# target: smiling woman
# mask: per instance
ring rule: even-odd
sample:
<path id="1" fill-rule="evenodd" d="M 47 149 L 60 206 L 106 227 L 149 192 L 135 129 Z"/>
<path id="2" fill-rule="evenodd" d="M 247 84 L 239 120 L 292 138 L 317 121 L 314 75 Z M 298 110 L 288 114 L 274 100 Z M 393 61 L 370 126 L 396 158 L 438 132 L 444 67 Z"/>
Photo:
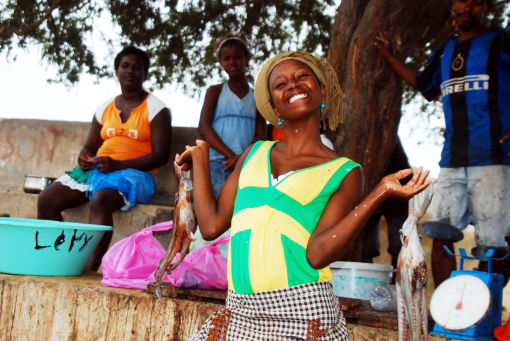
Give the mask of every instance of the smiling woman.
<path id="1" fill-rule="evenodd" d="M 419 169 L 404 187 L 398 180 L 410 175 L 412 170 L 403 170 L 385 177 L 363 201 L 363 174 L 358 164 L 324 146 L 320 138 L 319 125 L 321 120 L 338 118 L 341 105 L 340 88 L 332 67 L 321 59 L 304 52 L 291 52 L 275 56 L 264 64 L 255 85 L 256 104 L 262 116 L 275 125 L 282 119 L 285 141 L 258 141 L 243 153 L 216 200 L 212 190 L 209 170 L 208 143 L 197 140 L 197 145 L 186 149 L 175 161 L 187 168 L 193 167 L 195 208 L 201 234 L 207 239 L 214 239 L 231 227 L 227 277 L 229 290 L 225 308 L 209 318 L 199 332 L 189 340 L 206 340 L 213 335 L 224 335 L 226 340 L 248 339 L 252 340 L 279 339 L 305 340 L 310 336 L 324 340 L 348 340 L 345 321 L 330 282 L 332 275 L 328 265 L 342 256 L 377 206 L 390 196 L 408 198 L 429 186 L 425 179 L 429 173 Z"/>
<path id="2" fill-rule="evenodd" d="M 279 126 L 283 126 L 283 120 L 292 120 L 292 116 L 298 115 L 302 112 L 306 113 L 312 111 L 317 112 L 317 119 L 320 119 L 320 110 L 326 95 L 326 87 L 319 83 L 318 79 L 310 68 L 304 64 L 296 60 L 288 60 L 277 65 L 273 70 L 269 79 L 269 84 L 273 105 L 273 109 L 278 118 Z M 285 91 L 287 86 L 291 86 L 292 91 Z M 283 104 L 279 107 L 277 103 Z"/>
<path id="3" fill-rule="evenodd" d="M 122 91 L 120 95 L 101 104 L 94 115 L 87 140 L 78 157 L 78 166 L 55 181 L 40 194 L 38 201 L 38 219 L 63 220 L 61 212 L 65 209 L 77 206 L 91 200 L 89 222 L 93 224 L 113 226 L 113 212 L 117 210 L 128 210 L 138 203 L 148 203 L 155 192 L 156 184 L 154 175 L 159 167 L 167 162 L 170 154 L 171 128 L 170 112 L 160 100 L 143 89 L 143 83 L 148 74 L 149 58 L 145 52 L 133 46 L 127 46 L 117 56 L 114 62 L 115 72 Z M 95 270 L 99 267 L 100 261 L 109 244 L 112 232 L 105 234 L 98 247 L 97 254 L 93 256 L 88 267 Z"/>
<path id="4" fill-rule="evenodd" d="M 278 58 L 272 58 L 266 62 L 260 71 L 257 81 L 258 86 L 262 86 L 269 82 L 269 74 L 268 70 L 273 70 L 278 63 L 284 60 L 299 60 L 305 63 L 317 78 L 320 84 L 328 84 L 325 95 L 322 102 L 323 106 L 320 115 L 321 124 L 329 123 L 329 127 L 333 129 L 337 127 L 338 123 L 342 121 L 344 113 L 343 106 L 343 92 L 338 83 L 336 73 L 327 61 L 314 57 L 310 54 L 306 54 L 299 52 L 286 52 L 278 55 Z M 271 100 L 269 92 L 258 91 L 256 100 L 258 110 L 266 112 L 265 118 L 274 126 L 278 125 L 278 118 L 273 111 L 273 104 Z"/>

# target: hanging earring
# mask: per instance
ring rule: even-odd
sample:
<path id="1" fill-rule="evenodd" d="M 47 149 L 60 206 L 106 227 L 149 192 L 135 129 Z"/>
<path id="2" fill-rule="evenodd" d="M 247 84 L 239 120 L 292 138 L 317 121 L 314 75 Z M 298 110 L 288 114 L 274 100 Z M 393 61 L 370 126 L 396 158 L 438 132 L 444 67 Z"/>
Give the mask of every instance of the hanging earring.
<path id="1" fill-rule="evenodd" d="M 323 103 L 321 103 L 321 108 L 325 108 L 325 104 Z"/>
<path id="2" fill-rule="evenodd" d="M 278 125 L 280 128 L 283 124 L 283 122 L 280 116 L 278 119 Z"/>

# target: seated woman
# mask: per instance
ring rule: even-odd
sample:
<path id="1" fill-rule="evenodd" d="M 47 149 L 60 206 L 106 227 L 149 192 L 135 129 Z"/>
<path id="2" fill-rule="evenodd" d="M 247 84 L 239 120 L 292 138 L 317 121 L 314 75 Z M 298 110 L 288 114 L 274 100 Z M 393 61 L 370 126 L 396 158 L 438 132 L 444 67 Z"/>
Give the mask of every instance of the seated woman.
<path id="1" fill-rule="evenodd" d="M 126 46 L 116 57 L 114 61 L 115 72 L 121 86 L 121 94 L 101 104 L 95 112 L 87 140 L 78 157 L 78 166 L 59 178 L 38 196 L 38 219 L 63 220 L 61 212 L 66 209 L 78 206 L 90 200 L 90 210 L 89 223 L 113 226 L 113 211 L 120 210 L 127 211 L 138 203 L 148 203 L 156 191 L 156 181 L 155 176 L 157 169 L 168 162 L 172 129 L 170 112 L 162 101 L 143 89 L 143 82 L 148 77 L 149 57 L 145 52 L 133 46 Z M 112 232 L 105 234 L 87 268 L 97 270 L 111 240 Z"/>

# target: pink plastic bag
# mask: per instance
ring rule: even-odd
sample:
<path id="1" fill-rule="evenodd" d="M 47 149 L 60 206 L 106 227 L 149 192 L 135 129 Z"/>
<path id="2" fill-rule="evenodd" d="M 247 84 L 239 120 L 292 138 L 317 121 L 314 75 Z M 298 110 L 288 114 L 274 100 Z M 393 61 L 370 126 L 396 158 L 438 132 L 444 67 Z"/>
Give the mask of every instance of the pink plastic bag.
<path id="1" fill-rule="evenodd" d="M 146 289 L 148 284 L 155 282 L 154 273 L 156 268 L 166 252 L 157 239 L 153 236 L 152 232 L 170 230 L 173 226 L 173 221 L 168 221 L 148 227 L 130 236 L 119 241 L 110 248 L 103 257 L 101 266 L 103 277 L 101 283 L 105 286 L 138 289 Z M 222 255 L 217 245 L 229 243 L 230 236 L 226 236 L 218 240 L 190 252 L 172 272 L 170 276 L 165 276 L 163 282 L 169 282 L 173 285 L 179 287 L 223 290 L 227 288 L 227 260 Z"/>
<path id="2" fill-rule="evenodd" d="M 226 290 L 227 288 L 227 259 L 223 257 L 218 246 L 229 242 L 231 236 L 225 236 L 214 242 L 199 248 L 189 253 L 171 274 L 170 279 L 171 284 L 177 287 Z"/>
<path id="3" fill-rule="evenodd" d="M 165 256 L 165 251 L 157 239 L 153 236 L 152 232 L 170 230 L 173 226 L 173 221 L 168 221 L 145 228 L 134 234 L 115 243 L 106 253 L 102 259 L 101 267 L 103 275 L 101 283 L 105 286 L 140 289 L 146 289 L 148 284 L 155 281 L 154 276 L 154 272 L 160 261 Z M 167 275 L 164 281 L 170 281 Z"/>

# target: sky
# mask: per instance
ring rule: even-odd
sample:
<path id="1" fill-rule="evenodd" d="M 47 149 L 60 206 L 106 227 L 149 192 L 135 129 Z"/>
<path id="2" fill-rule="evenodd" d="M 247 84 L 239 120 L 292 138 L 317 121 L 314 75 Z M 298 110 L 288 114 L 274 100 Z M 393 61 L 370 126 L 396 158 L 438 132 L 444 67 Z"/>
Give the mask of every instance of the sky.
<path id="1" fill-rule="evenodd" d="M 120 87 L 116 78 L 106 79 L 101 79 L 98 84 L 95 77 L 83 74 L 79 83 L 71 87 L 67 87 L 62 84 L 48 83 L 47 79 L 53 77 L 55 69 L 41 62 L 38 52 L 22 51 L 18 50 L 16 61 L 7 60 L 5 54 L 0 54 L 0 101 L 0 117 L 7 118 L 39 119 L 91 122 L 95 110 L 98 105 L 120 93 Z M 155 90 L 154 94 L 164 102 L 172 110 L 173 126 L 197 126 L 201 108 L 201 99 L 194 99 L 179 92 L 169 86 L 163 89 Z"/>
<path id="2" fill-rule="evenodd" d="M 0 118 L 38 119 L 91 122 L 96 106 L 120 93 L 120 88 L 115 78 L 103 79 L 97 82 L 96 78 L 88 75 L 83 75 L 78 83 L 72 87 L 46 82 L 54 75 L 55 69 L 41 62 L 37 48 L 32 48 L 25 51 L 18 50 L 16 61 L 6 57 L 5 53 L 0 53 Z M 437 139 L 431 139 L 427 137 L 433 127 L 443 124 L 441 119 L 429 122 L 423 122 L 412 113 L 418 110 L 418 105 L 409 105 L 404 108 L 405 112 L 401 120 L 399 128 L 399 134 L 410 163 L 412 167 L 422 166 L 430 170 L 433 177 L 437 177 L 441 146 Z M 194 98 L 184 94 L 171 85 L 152 92 L 169 107 L 172 113 L 172 122 L 173 126 L 197 127 L 203 98 Z"/>

